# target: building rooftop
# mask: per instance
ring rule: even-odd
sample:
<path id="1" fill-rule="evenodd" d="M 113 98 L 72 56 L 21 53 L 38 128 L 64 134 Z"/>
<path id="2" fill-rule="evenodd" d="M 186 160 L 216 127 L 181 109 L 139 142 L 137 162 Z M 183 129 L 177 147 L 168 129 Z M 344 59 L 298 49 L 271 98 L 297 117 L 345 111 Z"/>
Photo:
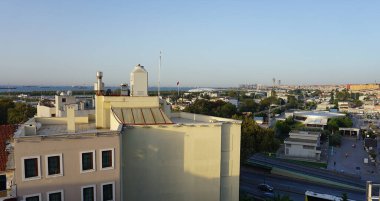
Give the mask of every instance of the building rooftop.
<path id="1" fill-rule="evenodd" d="M 319 141 L 316 140 L 306 139 L 292 138 L 288 138 L 284 140 L 284 143 L 288 142 L 292 142 L 305 143 L 315 144 Z"/>
<path id="2" fill-rule="evenodd" d="M 67 135 L 90 134 L 94 134 L 103 133 L 116 132 L 109 129 L 102 129 L 96 128 L 95 122 L 81 123 L 75 123 L 75 132 L 68 131 L 66 121 L 62 121 L 63 118 L 59 118 L 55 117 L 51 118 L 38 118 L 34 117 L 25 123 L 21 126 L 19 128 L 15 133 L 14 138 L 25 137 L 41 136 L 39 137 L 47 136 L 58 136 Z"/>
<path id="3" fill-rule="evenodd" d="M 166 115 L 159 108 L 155 108 L 153 112 L 148 108 L 136 108 L 132 109 L 122 108 L 114 108 L 113 112 L 120 122 L 119 130 L 113 130 L 102 128 L 101 129 L 97 128 L 95 122 L 91 121 L 82 123 L 75 123 L 75 132 L 68 131 L 67 121 L 66 118 L 53 117 L 49 118 L 34 117 L 20 127 L 15 134 L 15 138 L 24 137 L 30 137 L 37 136 L 41 137 L 48 136 L 52 137 L 57 136 L 67 135 L 90 134 L 108 133 L 119 132 L 123 124 L 129 126 L 162 125 L 171 125 L 175 126 L 179 124 L 182 125 L 220 125 L 223 123 L 236 123 L 241 124 L 241 120 L 236 120 L 224 118 L 188 113 L 183 112 L 173 113 L 170 114 L 170 118 Z M 87 117 L 77 117 L 82 122 Z"/>
<path id="4" fill-rule="evenodd" d="M 290 134 L 295 133 L 293 134 L 297 134 L 312 135 L 318 135 L 319 137 L 320 133 L 320 132 L 305 131 L 299 130 L 292 130 L 290 133 Z"/>
<path id="5" fill-rule="evenodd" d="M 346 114 L 332 112 L 324 111 L 296 111 L 295 110 L 294 115 L 300 116 L 315 117 L 325 117 L 329 118 L 334 117 L 344 117 L 345 115 Z"/>

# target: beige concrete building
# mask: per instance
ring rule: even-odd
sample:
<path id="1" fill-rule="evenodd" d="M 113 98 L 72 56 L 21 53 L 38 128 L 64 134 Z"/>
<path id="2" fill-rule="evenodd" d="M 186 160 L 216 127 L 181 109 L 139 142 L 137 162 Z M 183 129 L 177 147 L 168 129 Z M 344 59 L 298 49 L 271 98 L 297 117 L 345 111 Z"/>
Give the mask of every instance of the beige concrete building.
<path id="1" fill-rule="evenodd" d="M 157 97 L 147 97 L 147 77 L 143 73 L 147 73 L 143 66 L 137 65 L 131 75 L 133 79 L 131 96 L 111 96 L 104 93 L 104 86 L 102 79 L 103 73 L 98 73 L 98 80 L 95 86 L 97 93 L 95 100 L 95 112 L 86 116 L 76 116 L 75 105 L 66 105 L 66 117 L 35 117 L 26 123 L 16 132 L 14 145 L 16 166 L 15 181 L 18 199 L 51 200 L 49 196 L 62 200 L 111 200 L 134 201 L 148 200 L 179 201 L 205 200 L 212 201 L 239 201 L 240 146 L 241 121 L 202 115 L 186 113 L 171 113 L 169 106 Z M 134 76 L 133 72 L 138 72 L 138 76 Z"/>
<path id="2" fill-rule="evenodd" d="M 42 100 L 38 103 L 37 108 L 37 117 L 66 117 L 66 106 L 70 105 L 74 105 L 75 115 L 78 116 L 87 116 L 94 113 L 94 96 L 73 96 L 71 91 L 67 92 L 61 92 L 55 96 L 54 101 L 50 100 Z"/>
<path id="3" fill-rule="evenodd" d="M 354 91 L 371 90 L 376 90 L 380 89 L 380 84 L 348 84 L 346 88 L 349 90 Z"/>
<path id="4" fill-rule="evenodd" d="M 285 139 L 284 143 L 285 145 L 285 156 L 310 159 L 319 160 L 320 158 L 321 151 L 320 146 L 320 132 L 295 131 L 293 131 L 289 133 L 289 138 Z"/>

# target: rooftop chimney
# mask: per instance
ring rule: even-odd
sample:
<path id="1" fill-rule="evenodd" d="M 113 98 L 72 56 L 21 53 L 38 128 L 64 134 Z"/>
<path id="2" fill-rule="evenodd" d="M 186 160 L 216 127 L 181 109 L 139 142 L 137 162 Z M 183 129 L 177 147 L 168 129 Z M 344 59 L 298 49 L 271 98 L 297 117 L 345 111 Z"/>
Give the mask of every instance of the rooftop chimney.
<path id="1" fill-rule="evenodd" d="M 98 71 L 96 75 L 97 77 L 97 83 L 94 83 L 94 90 L 95 90 L 97 95 L 102 95 L 104 91 L 104 83 L 102 81 L 103 73 L 100 71 Z"/>
<path id="2" fill-rule="evenodd" d="M 67 131 L 71 133 L 75 133 L 76 132 L 75 117 L 75 105 L 67 105 L 66 112 L 67 110 Z"/>

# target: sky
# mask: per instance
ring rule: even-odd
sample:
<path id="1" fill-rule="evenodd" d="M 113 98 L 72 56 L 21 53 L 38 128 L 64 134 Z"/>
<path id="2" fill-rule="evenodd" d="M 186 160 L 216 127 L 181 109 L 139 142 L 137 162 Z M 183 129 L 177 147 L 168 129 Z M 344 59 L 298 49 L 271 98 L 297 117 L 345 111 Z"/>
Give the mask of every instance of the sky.
<path id="1" fill-rule="evenodd" d="M 145 0 L 105 1 L 92 0 L 38 1 L 0 0 L 0 85 L 92 85 L 96 78 L 96 71 L 103 71 L 105 85 L 115 86 L 129 81 L 130 73 L 135 65 L 140 64 L 145 66 L 149 73 L 149 86 L 157 86 L 159 57 L 162 50 L 161 86 L 175 86 L 178 80 L 181 86 L 196 87 L 232 87 L 248 83 L 271 84 L 273 78 L 287 85 L 332 84 L 365 83 L 380 81 L 380 1 L 376 0 L 232 0 L 191 0 Z"/>

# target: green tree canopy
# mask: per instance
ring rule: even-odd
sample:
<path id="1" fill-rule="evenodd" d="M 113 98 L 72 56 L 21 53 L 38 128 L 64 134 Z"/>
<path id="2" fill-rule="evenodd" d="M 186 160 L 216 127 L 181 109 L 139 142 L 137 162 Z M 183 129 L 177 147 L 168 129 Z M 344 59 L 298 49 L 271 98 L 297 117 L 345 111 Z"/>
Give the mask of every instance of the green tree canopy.
<path id="1" fill-rule="evenodd" d="M 184 109 L 185 112 L 189 112 L 194 113 L 207 115 L 216 116 L 228 118 L 232 117 L 232 115 L 236 114 L 237 110 L 237 109 L 233 104 L 229 103 L 219 100 L 214 102 L 209 100 L 201 99 L 202 100 L 197 100 L 192 104 L 188 106 Z"/>
<path id="2" fill-rule="evenodd" d="M 12 100 L 8 99 L 0 99 L 0 125 L 3 124 L 7 124 L 8 122 L 8 109 L 16 107 L 15 106 L 15 105 Z"/>
<path id="3" fill-rule="evenodd" d="M 243 162 L 249 158 L 253 154 L 259 152 L 272 152 L 276 151 L 279 147 L 280 142 L 275 137 L 273 129 L 269 129 L 263 128 L 256 124 L 256 122 L 251 118 L 245 117 L 242 122 L 241 141 L 241 162 Z"/>
<path id="4" fill-rule="evenodd" d="M 8 123 L 11 124 L 17 124 L 25 122 L 36 114 L 36 108 L 33 107 L 24 103 L 16 103 L 14 108 L 10 108 L 8 111 Z"/>
<path id="5" fill-rule="evenodd" d="M 239 111 L 242 112 L 254 112 L 258 111 L 259 106 L 260 105 L 253 100 L 251 99 L 244 99 L 246 100 L 242 100 L 239 107 Z"/>
<path id="6" fill-rule="evenodd" d="M 339 129 L 339 127 L 343 127 L 347 128 L 348 127 L 352 127 L 353 124 L 351 119 L 348 117 L 341 117 L 337 118 L 334 118 L 329 120 L 327 124 L 327 128 L 332 132 L 338 131 Z"/>

